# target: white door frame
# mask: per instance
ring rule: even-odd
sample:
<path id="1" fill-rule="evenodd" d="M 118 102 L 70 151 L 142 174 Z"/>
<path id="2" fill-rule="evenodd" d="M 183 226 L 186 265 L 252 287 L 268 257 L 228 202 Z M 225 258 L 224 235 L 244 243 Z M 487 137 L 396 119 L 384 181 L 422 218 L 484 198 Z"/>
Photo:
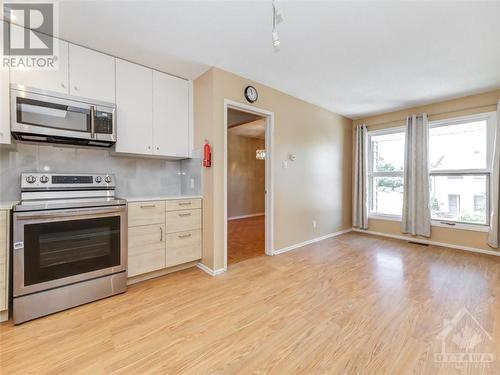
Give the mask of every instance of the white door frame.
<path id="1" fill-rule="evenodd" d="M 228 109 L 233 109 L 266 117 L 265 144 L 266 153 L 265 164 L 265 255 L 273 255 L 274 250 L 273 233 L 273 197 L 274 187 L 273 182 L 272 163 L 274 140 L 274 112 L 261 109 L 247 104 L 225 99 L 224 104 L 224 183 L 223 187 L 224 195 L 224 239 L 224 269 L 227 270 L 227 260 L 228 250 L 227 246 L 228 236 L 227 222 L 228 214 L 228 206 L 227 202 L 228 198 L 227 186 L 228 178 L 228 148 L 227 144 L 228 126 L 228 121 L 227 117 Z"/>

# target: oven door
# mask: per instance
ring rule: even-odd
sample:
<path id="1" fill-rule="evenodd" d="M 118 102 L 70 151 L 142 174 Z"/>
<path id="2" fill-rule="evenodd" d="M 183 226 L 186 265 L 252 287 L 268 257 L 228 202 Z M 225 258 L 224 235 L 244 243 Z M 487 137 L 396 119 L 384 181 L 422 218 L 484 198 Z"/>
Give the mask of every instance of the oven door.
<path id="1" fill-rule="evenodd" d="M 13 288 L 13 293 L 15 297 L 110 274 L 126 271 L 127 227 L 126 206 L 116 206 L 115 207 L 63 210 L 20 212 L 14 213 Z"/>
<path id="2" fill-rule="evenodd" d="M 15 133 L 52 137 L 57 137 L 86 140 L 92 140 L 116 142 L 115 118 L 115 110 L 112 104 L 103 103 L 99 104 L 80 101 L 62 95 L 39 90 L 27 91 L 11 88 L 11 131 Z"/>

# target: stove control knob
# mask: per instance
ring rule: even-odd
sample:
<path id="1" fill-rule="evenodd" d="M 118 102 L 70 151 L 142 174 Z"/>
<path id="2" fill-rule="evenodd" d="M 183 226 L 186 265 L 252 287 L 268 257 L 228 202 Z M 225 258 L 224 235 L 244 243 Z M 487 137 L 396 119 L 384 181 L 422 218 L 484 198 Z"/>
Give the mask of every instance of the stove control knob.
<path id="1" fill-rule="evenodd" d="M 112 180 L 111 176 L 107 175 L 106 177 L 105 175 L 105 181 L 106 183 L 110 183 Z"/>
<path id="2" fill-rule="evenodd" d="M 101 183 L 102 181 L 102 177 L 101 176 L 97 176 L 95 179 L 96 184 L 97 183 Z"/>
<path id="3" fill-rule="evenodd" d="M 46 184 L 49 180 L 48 176 L 44 175 L 40 177 L 40 182 L 45 184 L 45 182 Z"/>
<path id="4" fill-rule="evenodd" d="M 26 182 L 30 183 L 31 184 L 36 182 L 36 177 L 32 175 L 30 175 L 26 177 Z"/>

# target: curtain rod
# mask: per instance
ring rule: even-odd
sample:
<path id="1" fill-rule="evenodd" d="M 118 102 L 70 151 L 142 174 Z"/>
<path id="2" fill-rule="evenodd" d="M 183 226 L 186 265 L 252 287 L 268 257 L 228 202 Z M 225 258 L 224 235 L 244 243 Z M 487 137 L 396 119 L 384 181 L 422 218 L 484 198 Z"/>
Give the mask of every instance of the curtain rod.
<path id="1" fill-rule="evenodd" d="M 459 112 L 464 111 L 489 107 L 498 105 L 496 104 L 498 103 L 491 103 L 493 104 L 488 104 L 479 106 L 469 107 L 459 109 L 450 111 L 439 112 L 433 113 L 427 113 L 428 117 L 432 116 L 436 116 L 445 114 Z M 375 123 L 366 123 L 367 126 L 375 126 L 389 124 L 395 123 L 406 122 L 406 117 L 404 118 L 391 121 L 387 121 Z M 358 123 L 357 120 L 356 123 Z"/>

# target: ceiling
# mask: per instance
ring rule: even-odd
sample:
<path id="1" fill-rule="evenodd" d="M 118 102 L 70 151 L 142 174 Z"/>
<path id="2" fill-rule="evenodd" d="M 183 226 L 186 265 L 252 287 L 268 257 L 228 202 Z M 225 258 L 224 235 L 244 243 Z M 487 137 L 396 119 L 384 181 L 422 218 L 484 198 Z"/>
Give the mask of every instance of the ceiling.
<path id="1" fill-rule="evenodd" d="M 263 117 L 258 115 L 229 108 L 227 112 L 227 127 L 231 127 L 235 126 L 254 121 L 255 120 Z"/>
<path id="2" fill-rule="evenodd" d="M 352 118 L 364 116 L 489 90 L 500 87 L 500 2 L 390 2 L 280 1 L 286 21 L 279 25 L 280 51 L 274 53 L 271 41 L 271 1 L 141 1 L 60 1 L 59 34 L 65 39 L 187 78 L 194 79 L 213 65 L 270 86 L 307 101 Z"/>
<path id="3" fill-rule="evenodd" d="M 246 123 L 233 126 L 229 128 L 229 133 L 233 135 L 248 137 L 252 138 L 265 139 L 265 134 L 266 118 L 259 118 L 259 119 Z"/>

